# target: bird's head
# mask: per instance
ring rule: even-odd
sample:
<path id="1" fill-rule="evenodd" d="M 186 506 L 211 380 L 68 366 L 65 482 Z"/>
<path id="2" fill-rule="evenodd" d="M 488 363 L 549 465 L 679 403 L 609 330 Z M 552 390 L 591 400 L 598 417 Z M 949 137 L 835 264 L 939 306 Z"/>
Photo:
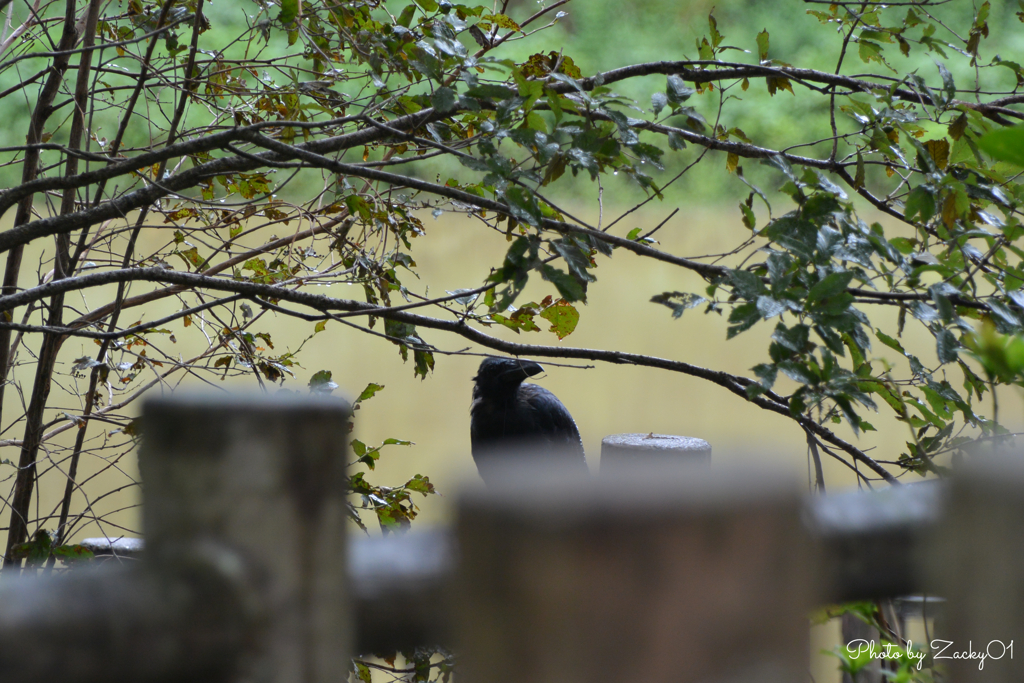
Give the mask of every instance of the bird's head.
<path id="1" fill-rule="evenodd" d="M 535 362 L 522 359 L 489 357 L 482 362 L 474 379 L 479 390 L 486 394 L 510 392 L 515 390 L 523 381 L 530 377 L 543 372 L 543 367 Z"/>

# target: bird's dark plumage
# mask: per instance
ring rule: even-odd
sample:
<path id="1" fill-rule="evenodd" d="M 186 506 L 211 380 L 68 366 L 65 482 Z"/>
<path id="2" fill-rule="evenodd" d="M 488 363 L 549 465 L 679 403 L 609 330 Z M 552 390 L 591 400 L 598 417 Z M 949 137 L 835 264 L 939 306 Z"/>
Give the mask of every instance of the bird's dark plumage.
<path id="1" fill-rule="evenodd" d="M 481 364 L 476 376 L 471 409 L 471 437 L 472 453 L 482 478 L 487 482 L 493 466 L 519 453 L 557 460 L 561 464 L 581 474 L 588 474 L 582 442 L 576 424 L 568 411 L 554 394 L 540 386 L 522 383 L 526 379 L 543 371 L 542 367 L 535 362 L 511 358 L 487 358 Z"/>

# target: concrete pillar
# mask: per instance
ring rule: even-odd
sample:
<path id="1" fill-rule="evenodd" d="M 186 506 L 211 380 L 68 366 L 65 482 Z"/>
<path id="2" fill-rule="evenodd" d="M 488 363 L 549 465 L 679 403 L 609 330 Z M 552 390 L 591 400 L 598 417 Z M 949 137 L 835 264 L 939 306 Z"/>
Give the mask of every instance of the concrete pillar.
<path id="1" fill-rule="evenodd" d="M 516 484 L 511 476 L 499 487 L 467 494 L 460 502 L 458 523 L 461 558 L 456 607 L 463 680 L 472 683 L 589 683 L 786 682 L 805 679 L 808 660 L 807 612 L 813 592 L 805 534 L 801 531 L 798 487 L 773 476 L 702 468 L 657 467 L 648 464 L 586 482 L 532 471 Z"/>
<path id="2" fill-rule="evenodd" d="M 933 654 L 943 658 L 935 661 L 949 666 L 951 679 L 957 683 L 1018 683 L 1024 679 L 1024 652 L 1018 653 L 1014 649 L 1024 647 L 1024 534 L 1024 461 L 1019 454 L 1014 456 L 995 455 L 977 459 L 957 471 L 951 486 L 948 516 L 935 532 L 936 551 L 930 564 L 936 593 L 947 598 L 943 615 L 936 628 Z"/>
<path id="3" fill-rule="evenodd" d="M 690 437 L 655 434 L 638 434 L 618 434 L 605 437 L 602 441 L 600 472 L 604 474 L 633 466 L 642 461 L 647 462 L 674 464 L 710 464 L 712 450 L 709 443 L 701 439 Z"/>
<path id="4" fill-rule="evenodd" d="M 344 485 L 350 410 L 346 403 L 328 397 L 197 395 L 186 394 L 151 400 L 145 403 L 140 467 L 144 490 L 144 523 L 147 569 L 187 572 L 189 562 L 210 562 L 237 576 L 241 602 L 252 623 L 247 654 L 240 661 L 240 675 L 245 680 L 287 683 L 318 683 L 339 680 L 349 668 L 352 636 L 344 576 L 346 515 Z"/>
<path id="5" fill-rule="evenodd" d="M 145 553 L 141 560 L 120 567 L 113 561 L 48 577 L 23 576 L 0 581 L 0 680 L 24 683 L 98 683 L 107 681 L 220 683 L 242 679 L 248 683 L 323 683 L 343 680 L 350 665 L 351 617 L 345 586 L 345 502 L 344 483 L 350 409 L 344 403 L 307 397 L 292 398 L 236 397 L 223 394 L 202 396 L 178 395 L 145 403 L 140 465 L 143 481 Z M 138 552 L 142 544 L 137 541 L 105 545 Z"/>

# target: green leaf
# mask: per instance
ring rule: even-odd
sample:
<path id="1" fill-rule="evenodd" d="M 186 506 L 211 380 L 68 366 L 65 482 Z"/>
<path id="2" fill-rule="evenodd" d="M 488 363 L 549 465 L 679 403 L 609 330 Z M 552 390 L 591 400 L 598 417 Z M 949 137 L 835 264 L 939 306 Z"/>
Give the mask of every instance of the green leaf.
<path id="1" fill-rule="evenodd" d="M 751 207 L 746 202 L 742 201 L 738 205 L 741 211 L 742 217 L 742 221 L 745 227 L 750 230 L 756 230 L 756 217 Z"/>
<path id="2" fill-rule="evenodd" d="M 672 292 L 665 292 L 651 298 L 651 302 L 665 305 L 671 309 L 673 318 L 677 319 L 681 317 L 686 310 L 693 308 L 707 301 L 704 297 L 694 294 L 676 291 Z"/>
<path id="3" fill-rule="evenodd" d="M 457 96 L 454 90 L 448 87 L 441 87 L 436 89 L 431 98 L 431 106 L 439 113 L 446 113 L 454 110 L 457 103 Z"/>
<path id="4" fill-rule="evenodd" d="M 917 186 L 911 192 L 907 198 L 905 204 L 904 213 L 907 221 L 928 222 L 935 214 L 935 198 L 932 190 L 926 186 Z"/>
<path id="5" fill-rule="evenodd" d="M 964 335 L 962 342 L 969 350 L 971 356 L 981 362 L 990 379 L 995 378 L 1002 382 L 1012 382 L 1024 373 L 1024 339 L 1015 335 L 1006 335 L 999 333 L 991 322 L 986 322 L 979 331 Z M 968 372 L 967 367 L 961 363 L 962 369 Z"/>
<path id="6" fill-rule="evenodd" d="M 943 89 L 946 96 L 945 102 L 947 103 L 955 98 L 956 94 L 956 89 L 953 77 L 950 72 L 942 62 L 935 62 L 943 82 Z"/>
<path id="7" fill-rule="evenodd" d="M 540 316 L 551 323 L 549 330 L 557 335 L 559 340 L 562 340 L 574 331 L 578 323 L 580 316 L 576 308 L 564 301 L 560 301 L 541 312 Z"/>
<path id="8" fill-rule="evenodd" d="M 873 61 L 882 63 L 882 49 L 880 45 L 867 40 L 861 39 L 858 44 L 858 53 L 861 59 L 866 63 Z"/>
<path id="9" fill-rule="evenodd" d="M 685 139 L 676 131 L 669 131 L 668 138 L 669 146 L 673 151 L 678 151 L 686 148 Z"/>
<path id="10" fill-rule="evenodd" d="M 371 207 L 363 197 L 354 194 L 346 197 L 345 202 L 351 214 L 358 214 L 362 220 L 369 221 L 372 217 Z"/>
<path id="11" fill-rule="evenodd" d="M 756 305 L 758 310 L 766 321 L 767 320 L 790 309 L 787 304 L 771 297 L 762 295 L 757 298 Z"/>
<path id="12" fill-rule="evenodd" d="M 52 553 L 66 564 L 70 564 L 77 561 L 91 559 L 94 557 L 94 553 L 80 545 L 64 545 L 52 549 Z"/>
<path id="13" fill-rule="evenodd" d="M 801 354 L 808 350 L 810 328 L 806 325 L 800 324 L 796 325 L 792 328 L 787 328 L 780 322 L 776 327 L 772 335 L 772 340 L 776 342 L 782 347 L 791 352 Z"/>
<path id="14" fill-rule="evenodd" d="M 299 0 L 281 0 L 281 10 L 278 16 L 278 21 L 286 25 L 291 24 L 296 18 L 298 14 L 299 4 Z"/>
<path id="15" fill-rule="evenodd" d="M 904 255 L 908 255 L 914 252 L 918 242 L 916 239 L 911 239 L 903 237 L 896 237 L 889 240 L 889 244 L 899 252 Z"/>
<path id="16" fill-rule="evenodd" d="M 936 336 L 937 354 L 940 365 L 957 361 L 959 344 L 951 331 L 943 329 Z"/>
<path id="17" fill-rule="evenodd" d="M 929 293 L 942 319 L 948 322 L 952 322 L 956 316 L 955 309 L 950 299 L 951 296 L 956 296 L 960 294 L 956 288 L 946 283 L 940 283 L 929 287 Z M 1017 323 L 1015 314 L 1012 322 Z"/>
<path id="18" fill-rule="evenodd" d="M 763 231 L 771 239 L 792 252 L 794 256 L 808 260 L 813 259 L 817 241 L 818 230 L 814 224 L 794 214 L 787 214 L 770 223 Z"/>
<path id="19" fill-rule="evenodd" d="M 324 394 L 329 394 L 339 387 L 332 380 L 332 372 L 327 370 L 321 370 L 313 375 L 309 381 L 308 385 L 311 393 Z"/>
<path id="20" fill-rule="evenodd" d="M 410 490 L 418 492 L 424 495 L 433 494 L 437 494 L 434 485 L 430 482 L 428 477 L 418 474 L 416 474 L 413 478 L 406 482 L 405 487 Z"/>
<path id="21" fill-rule="evenodd" d="M 807 297 L 808 303 L 813 303 L 841 293 L 845 291 L 853 278 L 853 273 L 845 270 L 844 272 L 832 273 L 823 278 L 809 290 Z"/>
<path id="22" fill-rule="evenodd" d="M 415 367 L 414 372 L 414 376 L 418 376 L 422 379 L 426 379 L 427 375 L 435 368 L 435 360 L 432 352 L 418 346 L 414 351 L 414 361 Z"/>
<path id="23" fill-rule="evenodd" d="M 384 385 L 380 385 L 375 383 L 369 383 L 364 389 L 354 403 L 358 404 L 373 397 L 377 393 L 385 388 Z"/>
<path id="24" fill-rule="evenodd" d="M 629 148 L 633 151 L 641 161 L 649 163 L 659 170 L 664 170 L 661 162 L 661 158 L 664 154 L 663 150 L 653 145 L 641 142 L 638 142 Z"/>
<path id="25" fill-rule="evenodd" d="M 668 104 L 668 96 L 664 93 L 657 92 L 652 94 L 651 98 L 652 106 L 652 112 L 656 115 Z"/>
<path id="26" fill-rule="evenodd" d="M 416 5 L 410 4 L 405 7 L 401 13 L 397 21 L 397 24 L 405 28 L 409 28 L 416 10 Z"/>
<path id="27" fill-rule="evenodd" d="M 591 265 L 589 250 L 584 248 L 571 238 L 565 238 L 551 241 L 551 245 L 558 254 L 563 257 L 570 271 L 578 280 L 588 282 L 596 281 L 596 278 L 587 270 Z"/>
<path id="28" fill-rule="evenodd" d="M 758 48 L 759 60 L 764 62 L 767 58 L 769 47 L 769 34 L 767 30 L 763 30 L 762 32 L 757 34 L 756 39 L 757 46 Z"/>
<path id="29" fill-rule="evenodd" d="M 481 17 L 481 20 L 490 21 L 503 28 L 517 32 L 522 32 L 520 25 L 504 14 L 488 14 Z"/>
<path id="30" fill-rule="evenodd" d="M 910 307 L 911 314 L 917 319 L 925 323 L 933 322 L 939 319 L 939 314 L 937 310 L 931 306 L 920 301 L 915 301 Z"/>
<path id="31" fill-rule="evenodd" d="M 727 329 L 727 339 L 731 339 L 740 333 L 748 329 L 758 322 L 762 317 L 755 303 L 749 302 L 735 307 L 730 314 L 728 321 L 731 325 Z"/>
<path id="32" fill-rule="evenodd" d="M 466 91 L 466 96 L 483 99 L 505 100 L 515 96 L 517 92 L 504 86 L 492 84 L 482 84 L 471 88 Z"/>
<path id="33" fill-rule="evenodd" d="M 879 330 L 875 330 L 876 337 L 885 345 L 905 356 L 906 352 L 899 341 L 887 335 Z"/>
<path id="34" fill-rule="evenodd" d="M 878 382 L 862 381 L 859 385 L 863 390 L 880 396 L 894 411 L 898 415 L 903 415 L 905 411 L 905 405 L 903 400 L 886 386 Z"/>
<path id="35" fill-rule="evenodd" d="M 760 364 L 751 369 L 759 379 L 760 385 L 765 389 L 771 389 L 776 380 L 778 368 L 774 365 L 768 364 Z"/>
<path id="36" fill-rule="evenodd" d="M 510 186 L 505 191 L 504 195 L 511 215 L 521 222 L 530 225 L 539 225 L 542 218 L 540 207 L 534 194 L 528 189 L 517 186 Z"/>
<path id="37" fill-rule="evenodd" d="M 978 140 L 978 147 L 994 159 L 1008 162 L 1024 168 L 1024 124 L 1009 128 L 1000 128 L 989 132 Z"/>
<path id="38" fill-rule="evenodd" d="M 712 61 L 715 57 L 714 50 L 706 37 L 697 42 L 698 54 L 700 59 L 706 61 Z"/>
<path id="39" fill-rule="evenodd" d="M 667 77 L 666 94 L 669 102 L 673 104 L 678 104 L 684 102 L 695 93 L 695 90 L 686 86 L 682 78 L 677 75 L 671 75 Z"/>
<path id="40" fill-rule="evenodd" d="M 542 277 L 546 280 L 553 283 L 562 298 L 571 303 L 576 301 L 585 300 L 586 294 L 582 284 L 570 275 L 550 265 L 545 264 L 540 267 Z"/>
<path id="41" fill-rule="evenodd" d="M 723 35 L 718 31 L 717 22 L 712 13 L 709 13 L 709 18 L 708 16 L 711 38 L 712 38 L 711 42 L 713 47 L 717 48 L 721 43 L 723 39 Z"/>
<path id="42" fill-rule="evenodd" d="M 729 278 L 737 294 L 743 298 L 751 300 L 756 298 L 764 292 L 765 287 L 760 277 L 748 271 L 742 270 L 731 270 L 729 273 Z"/>
<path id="43" fill-rule="evenodd" d="M 802 384 L 809 385 L 814 384 L 818 382 L 818 378 L 809 366 L 796 361 L 783 361 L 778 364 L 779 369 L 788 377 L 793 380 Z"/>
<path id="44" fill-rule="evenodd" d="M 438 7 L 438 3 L 434 0 L 414 0 L 425 12 L 430 13 L 437 11 Z"/>

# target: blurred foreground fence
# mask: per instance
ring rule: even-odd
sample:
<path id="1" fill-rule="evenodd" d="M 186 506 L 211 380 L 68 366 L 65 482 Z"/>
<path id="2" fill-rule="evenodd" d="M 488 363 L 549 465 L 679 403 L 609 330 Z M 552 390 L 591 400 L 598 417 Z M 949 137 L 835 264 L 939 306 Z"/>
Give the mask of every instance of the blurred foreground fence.
<path id="1" fill-rule="evenodd" d="M 353 653 L 389 652 L 418 645 L 452 645 L 460 655 L 460 679 L 473 682 L 792 681 L 808 679 L 808 611 L 816 604 L 927 593 L 947 598 L 945 637 L 956 651 L 988 649 L 989 662 L 979 671 L 976 660 L 951 660 L 954 681 L 1022 681 L 1024 669 L 1011 647 L 1024 633 L 1024 463 L 994 459 L 960 473 L 948 489 L 929 483 L 805 500 L 791 482 L 763 472 L 677 465 L 680 460 L 708 461 L 711 447 L 697 439 L 622 434 L 605 440 L 601 475 L 589 481 L 565 478 L 558 471 L 510 475 L 502 486 L 461 496 L 456 530 L 347 540 L 343 483 L 349 416 L 346 405 L 325 400 L 171 397 L 146 404 L 140 464 L 144 483 L 145 551 L 138 540 L 88 542 L 94 551 L 140 560 L 102 563 L 53 577 L 0 578 L 0 681 L 343 681 Z"/>

